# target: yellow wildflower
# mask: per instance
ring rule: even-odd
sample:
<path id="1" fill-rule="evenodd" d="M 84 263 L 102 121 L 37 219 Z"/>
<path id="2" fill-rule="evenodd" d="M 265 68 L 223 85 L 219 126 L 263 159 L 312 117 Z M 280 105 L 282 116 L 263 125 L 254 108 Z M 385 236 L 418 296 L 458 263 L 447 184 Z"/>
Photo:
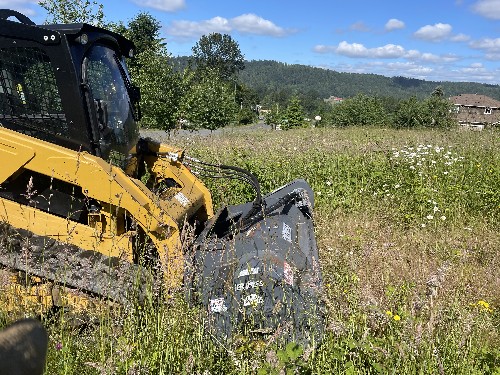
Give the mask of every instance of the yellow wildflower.
<path id="1" fill-rule="evenodd" d="M 490 307 L 489 303 L 483 300 L 479 300 L 476 304 L 476 306 L 480 308 L 482 312 L 483 311 L 487 312 L 491 312 L 494 310 Z"/>
<path id="2" fill-rule="evenodd" d="M 387 310 L 386 313 L 387 316 L 392 317 L 393 315 L 391 311 Z"/>
<path id="3" fill-rule="evenodd" d="M 487 304 L 487 302 L 483 300 L 479 300 L 477 303 L 478 306 L 488 309 L 490 306 L 488 302 Z"/>
<path id="4" fill-rule="evenodd" d="M 478 309 L 483 312 L 487 312 L 491 313 L 493 310 L 489 303 L 483 300 L 480 300 L 476 303 L 470 303 L 470 306 Z"/>
<path id="5" fill-rule="evenodd" d="M 393 319 L 396 321 L 400 321 L 401 319 L 401 317 L 400 316 L 396 314 L 396 315 L 393 316 Z"/>

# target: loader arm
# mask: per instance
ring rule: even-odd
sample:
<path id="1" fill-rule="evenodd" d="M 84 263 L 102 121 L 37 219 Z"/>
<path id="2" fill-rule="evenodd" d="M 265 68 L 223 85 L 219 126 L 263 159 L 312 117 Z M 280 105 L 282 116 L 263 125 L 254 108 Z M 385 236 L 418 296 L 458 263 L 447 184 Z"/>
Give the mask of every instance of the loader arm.
<path id="1" fill-rule="evenodd" d="M 13 184 L 16 177 L 22 174 L 33 176 L 31 190 L 24 195 L 34 194 L 26 205 L 16 201 L 15 197 L 0 193 L 0 218 L 17 228 L 25 228 L 36 234 L 53 238 L 59 241 L 73 244 L 83 249 L 97 251 L 107 256 L 125 257 L 132 261 L 137 258 L 133 242 L 138 231 L 133 226 L 127 227 L 127 220 L 134 220 L 153 243 L 170 279 L 181 282 L 183 269 L 183 261 L 179 233 L 184 221 L 198 214 L 203 215 L 200 219 L 206 220 L 206 216 L 212 214 L 210 195 L 204 185 L 189 172 L 179 161 L 150 155 L 146 157 L 157 180 L 171 179 L 175 185 L 166 189 L 162 197 L 155 196 L 141 181 L 126 175 L 124 171 L 86 152 L 77 152 L 40 140 L 22 135 L 8 129 L 0 128 L 0 164 L 10 166 L 2 171 L 0 185 Z M 81 209 L 86 211 L 86 219 L 81 214 L 79 220 L 71 219 L 69 211 L 66 215 L 54 215 L 49 204 L 44 209 L 38 207 L 38 203 L 45 203 L 55 191 L 48 190 L 49 197 L 37 194 L 37 176 L 49 176 L 53 183 L 65 184 L 65 188 L 81 192 L 82 198 L 87 204 Z M 168 150 L 167 146 L 162 146 L 161 150 Z"/>

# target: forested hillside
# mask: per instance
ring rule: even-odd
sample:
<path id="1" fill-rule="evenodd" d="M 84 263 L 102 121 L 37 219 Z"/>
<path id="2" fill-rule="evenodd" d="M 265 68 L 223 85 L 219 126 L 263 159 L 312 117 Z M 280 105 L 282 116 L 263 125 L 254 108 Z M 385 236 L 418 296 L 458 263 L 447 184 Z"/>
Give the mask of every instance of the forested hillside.
<path id="1" fill-rule="evenodd" d="M 318 95 L 323 98 L 334 96 L 346 98 L 361 93 L 373 96 L 401 98 L 407 98 L 413 95 L 420 99 L 429 95 L 437 86 L 441 86 L 446 96 L 452 96 L 464 93 L 473 93 L 482 94 L 500 100 L 500 85 L 493 85 L 468 82 L 444 82 L 426 81 L 417 79 L 401 77 L 388 77 L 372 74 L 346 73 L 303 65 L 294 65 L 268 60 L 245 62 L 245 69 L 241 72 L 239 77 L 244 84 L 257 91 L 259 97 L 263 98 L 270 95 L 275 95 L 281 91 L 295 91 L 301 94 Z"/>

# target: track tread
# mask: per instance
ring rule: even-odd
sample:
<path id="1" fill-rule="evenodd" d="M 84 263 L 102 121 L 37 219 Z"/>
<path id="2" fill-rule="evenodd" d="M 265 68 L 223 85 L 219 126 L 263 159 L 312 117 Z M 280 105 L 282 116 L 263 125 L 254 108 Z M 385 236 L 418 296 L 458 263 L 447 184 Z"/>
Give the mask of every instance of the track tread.
<path id="1" fill-rule="evenodd" d="M 146 294 L 146 286 L 150 285 L 151 275 L 147 270 L 138 265 L 116 257 L 108 257 L 98 252 L 82 249 L 76 246 L 58 241 L 48 237 L 36 235 L 24 229 L 15 229 L 4 223 L 0 223 L 0 265 L 51 281 L 62 286 L 74 288 L 95 295 L 126 305 L 136 301 L 142 302 Z"/>

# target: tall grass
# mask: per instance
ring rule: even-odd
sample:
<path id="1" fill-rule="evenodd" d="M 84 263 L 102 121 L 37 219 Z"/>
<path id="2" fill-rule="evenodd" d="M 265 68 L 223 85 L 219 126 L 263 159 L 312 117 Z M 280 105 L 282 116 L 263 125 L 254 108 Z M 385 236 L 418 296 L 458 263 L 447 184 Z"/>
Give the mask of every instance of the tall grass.
<path id="1" fill-rule="evenodd" d="M 328 314 L 325 339 L 317 351 L 305 353 L 250 344 L 235 351 L 209 338 L 203 328 L 204 313 L 185 304 L 181 293 L 160 304 L 151 303 L 141 308 L 115 309 L 91 317 L 97 323 L 73 329 L 66 314 L 48 323 L 50 343 L 47 374 L 155 374 L 188 373 L 202 374 L 237 373 L 276 373 L 286 370 L 307 373 L 412 373 L 467 374 L 500 373 L 500 280 L 498 273 L 500 266 L 500 174 L 499 133 L 418 130 L 402 131 L 384 129 L 348 128 L 343 129 L 301 129 L 284 132 L 259 132 L 221 137 L 172 139 L 168 142 L 187 148 L 190 155 L 209 161 L 246 167 L 258 176 L 264 192 L 269 192 L 295 178 L 305 178 L 315 190 L 315 224 L 322 265 Z M 252 191 L 244 184 L 206 180 L 218 205 L 253 199 Z M 0 322 L 5 323 L 15 318 L 18 313 L 3 311 Z"/>

